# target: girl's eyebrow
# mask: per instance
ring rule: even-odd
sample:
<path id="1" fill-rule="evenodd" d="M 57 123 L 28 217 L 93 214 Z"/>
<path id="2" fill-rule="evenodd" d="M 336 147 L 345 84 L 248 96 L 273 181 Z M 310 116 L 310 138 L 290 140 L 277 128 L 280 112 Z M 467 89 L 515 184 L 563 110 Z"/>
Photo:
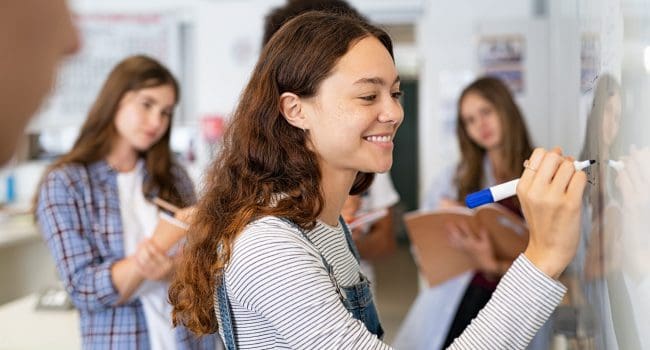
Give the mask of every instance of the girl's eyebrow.
<path id="1" fill-rule="evenodd" d="M 144 99 L 149 102 L 152 102 L 156 104 L 163 104 L 154 97 L 145 93 L 141 93 L 140 97 Z M 175 105 L 171 105 L 169 106 L 164 106 L 164 108 L 168 108 L 172 109 L 174 106 Z"/>
<path id="2" fill-rule="evenodd" d="M 356 81 L 354 84 L 371 84 L 376 85 L 385 86 L 386 84 L 385 80 L 379 77 L 372 77 L 368 78 L 362 78 Z M 397 76 L 391 85 L 393 85 L 400 81 L 400 77 L 398 76 Z"/>

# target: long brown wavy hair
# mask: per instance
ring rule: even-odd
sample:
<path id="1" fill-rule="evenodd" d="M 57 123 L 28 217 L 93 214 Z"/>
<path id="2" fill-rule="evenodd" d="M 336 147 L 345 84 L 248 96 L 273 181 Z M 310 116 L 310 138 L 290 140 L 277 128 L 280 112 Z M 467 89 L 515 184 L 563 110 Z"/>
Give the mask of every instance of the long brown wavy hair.
<path id="1" fill-rule="evenodd" d="M 474 81 L 463 90 L 458 101 L 456 130 L 460 148 L 461 160 L 456 173 L 456 183 L 458 191 L 458 200 L 462 200 L 470 193 L 480 190 L 482 185 L 481 181 L 484 176 L 483 159 L 487 151 L 470 139 L 466 131 L 461 114 L 461 105 L 465 96 L 471 93 L 477 94 L 487 100 L 495 109 L 501 123 L 502 146 L 505 169 L 500 169 L 500 175 L 506 180 L 514 179 L 520 176 L 523 170 L 523 161 L 529 157 L 533 150 L 523 116 L 508 88 L 500 79 L 492 77 L 483 77 Z"/>
<path id="2" fill-rule="evenodd" d="M 137 90 L 165 85 L 171 86 L 175 94 L 175 104 L 180 100 L 180 90 L 177 81 L 168 69 L 153 58 L 143 55 L 129 56 L 120 62 L 113 68 L 94 102 L 75 142 L 71 150 L 59 158 L 48 167 L 45 174 L 61 166 L 72 163 L 87 165 L 106 158 L 112 149 L 117 136 L 117 131 L 114 121 L 120 102 L 126 93 Z M 139 155 L 145 160 L 145 167 L 149 175 L 143 185 L 143 193 L 147 196 L 155 189 L 161 198 L 182 207 L 190 203 L 184 203 L 183 197 L 175 186 L 175 178 L 171 168 L 174 163 L 169 143 L 171 130 L 171 119 L 170 125 L 160 140 Z M 34 203 L 39 200 L 36 196 Z"/>
<path id="3" fill-rule="evenodd" d="M 169 290 L 169 297 L 173 307 L 173 320 L 175 325 L 184 325 L 197 334 L 215 333 L 219 328 L 214 310 L 214 294 L 225 268 L 230 259 L 234 240 L 248 223 L 260 217 L 270 215 L 287 218 L 307 230 L 313 228 L 324 204 L 321 188 L 321 176 L 317 155 L 308 148 L 309 133 L 290 125 L 280 112 L 280 95 L 287 91 L 304 98 L 316 95 L 321 82 L 329 76 L 337 63 L 353 44 L 366 37 L 376 37 L 386 48 L 392 57 L 392 42 L 384 31 L 354 17 L 316 12 L 308 12 L 289 21 L 275 34 L 264 48 L 248 83 L 243 92 L 226 133 L 222 150 L 208 174 L 205 194 L 199 202 L 186 244 L 182 260 Z M 349 193 L 358 194 L 368 188 L 374 174 L 359 173 Z"/>

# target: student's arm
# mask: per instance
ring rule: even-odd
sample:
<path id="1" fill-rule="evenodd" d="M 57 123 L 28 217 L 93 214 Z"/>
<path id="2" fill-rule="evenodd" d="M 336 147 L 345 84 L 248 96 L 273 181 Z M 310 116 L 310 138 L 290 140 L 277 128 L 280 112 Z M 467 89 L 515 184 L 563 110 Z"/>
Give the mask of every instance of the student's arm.
<path id="1" fill-rule="evenodd" d="M 479 271 L 483 272 L 486 277 L 490 278 L 497 279 L 504 275 L 512 264 L 514 260 L 497 259 L 494 253 L 494 249 L 488 233 L 485 229 L 481 229 L 475 234 L 464 221 L 457 225 L 450 223 L 447 224 L 447 233 L 451 245 L 457 249 L 467 254 L 475 263 Z"/>
<path id="2" fill-rule="evenodd" d="M 146 239 L 139 243 L 135 254 L 117 261 L 111 268 L 111 278 L 120 296 L 118 304 L 126 303 L 132 296 L 144 280 L 167 280 L 171 275 L 176 266 L 175 259 L 167 256 L 161 249 L 159 249 L 151 239 Z"/>
<path id="3" fill-rule="evenodd" d="M 488 303 L 460 336 L 448 349 L 525 349 L 533 337 L 559 304 L 566 291 L 565 287 L 541 271 L 522 254 L 513 264 L 509 271 L 504 275 Z"/>
<path id="4" fill-rule="evenodd" d="M 127 301 L 139 285 L 130 283 L 134 274 L 147 279 L 164 279 L 170 274 L 172 260 L 160 252 L 148 240 L 140 245 L 136 254 L 122 259 L 100 255 L 99 248 L 95 246 L 87 236 L 91 235 L 90 220 L 86 211 L 84 194 L 77 191 L 79 179 L 72 180 L 70 175 L 61 169 L 50 172 L 41 188 L 36 214 L 42 234 L 54 258 L 60 276 L 73 302 L 78 309 L 87 310 L 95 310 L 107 307 L 113 307 Z"/>
<path id="5" fill-rule="evenodd" d="M 320 258 L 307 244 L 295 229 L 282 222 L 276 225 L 256 226 L 247 229 L 237 240 L 226 276 L 226 284 L 235 303 L 263 317 L 285 338 L 292 349 L 390 349 L 383 343 L 373 334 L 369 332 L 361 322 L 353 318 L 340 301 Z"/>
<path id="6" fill-rule="evenodd" d="M 177 256 L 170 257 L 166 254 L 175 245 L 186 236 L 187 230 L 161 217 L 152 236 L 139 242 L 136 252 L 132 255 L 115 263 L 111 269 L 112 279 L 120 295 L 120 303 L 127 302 L 144 280 L 168 280 L 176 269 L 179 260 Z M 191 222 L 195 207 L 187 207 L 176 210 L 174 217 L 181 224 Z"/>
<path id="7" fill-rule="evenodd" d="M 393 209 L 389 208 L 387 215 L 373 224 L 368 232 L 364 234 L 356 234 L 352 236 L 355 238 L 355 244 L 362 259 L 367 260 L 377 260 L 389 256 L 395 252 L 396 248 L 396 241 L 393 226 Z"/>
<path id="8" fill-rule="evenodd" d="M 93 245 L 87 236 L 91 234 L 90 220 L 86 211 L 84 193 L 76 190 L 82 180 L 62 169 L 57 169 L 48 174 L 40 190 L 40 194 L 36 212 L 37 219 L 43 236 L 54 258 L 61 279 L 74 304 L 78 309 L 90 311 L 115 306 L 120 298 L 111 278 L 111 267 L 119 260 L 114 257 L 100 255 L 99 248 Z"/>
<path id="9" fill-rule="evenodd" d="M 377 260 L 392 255 L 396 249 L 396 239 L 394 229 L 393 217 L 394 206 L 399 202 L 400 198 L 396 190 L 388 173 L 382 174 L 376 174 L 374 181 L 368 190 L 367 196 L 361 196 L 361 201 L 365 203 L 369 212 L 386 208 L 388 212 L 385 216 L 371 225 L 368 231 L 363 234 L 356 234 L 353 230 L 353 238 L 355 238 L 355 244 L 363 260 Z"/>
<path id="10" fill-rule="evenodd" d="M 461 336 L 452 344 L 451 349 L 524 349 L 530 340 L 560 302 L 567 289 L 556 280 L 574 257 L 579 239 L 579 229 L 581 213 L 581 200 L 586 182 L 586 175 L 582 172 L 576 172 L 571 161 L 562 158 L 555 151 L 547 152 L 542 149 L 536 149 L 530 159 L 530 165 L 523 173 L 517 189 L 517 193 L 530 229 L 529 243 L 525 252 L 520 256 L 502 279 L 492 298 Z"/>

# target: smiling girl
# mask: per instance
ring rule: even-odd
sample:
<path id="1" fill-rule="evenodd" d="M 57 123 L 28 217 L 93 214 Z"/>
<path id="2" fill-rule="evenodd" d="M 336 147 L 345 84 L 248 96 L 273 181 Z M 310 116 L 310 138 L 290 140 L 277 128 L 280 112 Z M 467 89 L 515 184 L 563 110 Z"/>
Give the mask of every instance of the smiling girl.
<path id="1" fill-rule="evenodd" d="M 392 164 L 393 137 L 404 116 L 400 103 L 400 79 L 393 60 L 391 39 L 385 32 L 356 18 L 310 11 L 287 22 L 266 44 L 230 123 L 222 152 L 207 177 L 206 195 L 199 202 L 181 265 L 169 291 L 176 322 L 204 335 L 218 330 L 228 349 L 388 349 L 366 278 L 359 271 L 358 255 L 340 212 L 348 195 L 361 193 L 369 186 L 372 173 L 388 171 Z M 584 176 L 557 153 L 538 150 L 530 157 L 530 168 L 523 173 L 519 188 L 524 211 L 535 219 L 531 227 L 531 244 L 502 280 L 497 297 L 454 344 L 456 348 L 511 348 L 522 348 L 559 302 L 565 289 L 555 280 L 574 254 Z"/>

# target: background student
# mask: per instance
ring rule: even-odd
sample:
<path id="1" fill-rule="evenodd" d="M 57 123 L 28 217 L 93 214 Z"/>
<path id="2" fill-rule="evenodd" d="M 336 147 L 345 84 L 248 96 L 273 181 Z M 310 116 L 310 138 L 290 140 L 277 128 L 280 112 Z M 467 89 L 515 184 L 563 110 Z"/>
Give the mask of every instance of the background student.
<path id="1" fill-rule="evenodd" d="M 170 289 L 175 322 L 202 334 L 219 331 L 228 349 L 292 348 L 296 349 L 339 348 L 390 348 L 380 341 L 382 331 L 366 281 L 362 278 L 345 223 L 339 217 L 346 196 L 362 192 L 368 186 L 367 173 L 386 172 L 392 164 L 392 142 L 373 137 L 377 135 L 394 135 L 404 116 L 399 101 L 399 78 L 392 56 L 392 42 L 385 32 L 354 17 L 312 12 L 290 19 L 266 44 L 234 113 L 224 140 L 223 150 L 207 177 L 206 193 L 198 205 L 181 264 Z M 527 252 L 518 258 L 503 279 L 489 304 L 452 347 L 457 348 L 523 348 L 560 300 L 566 289 L 555 280 L 574 255 L 578 237 L 580 202 L 586 177 L 558 153 L 537 149 L 530 157 L 529 165 L 521 177 L 518 194 L 531 231 Z"/>
<path id="2" fill-rule="evenodd" d="M 394 187 L 389 173 L 375 174 L 374 179 L 368 190 L 358 195 L 350 196 L 346 202 L 342 214 L 345 220 L 351 220 L 358 215 L 386 208 L 389 213 L 375 222 L 352 230 L 352 237 L 361 259 L 360 263 L 362 272 L 374 286 L 375 281 L 374 270 L 370 262 L 385 258 L 393 254 L 396 248 L 396 241 L 393 218 L 394 214 L 394 206 L 399 202 L 400 197 Z M 366 20 L 356 9 L 343 0 L 288 0 L 285 5 L 273 9 L 265 18 L 263 41 L 263 46 L 267 43 L 275 32 L 286 22 L 296 16 L 309 11 L 321 11 L 339 14 L 345 14 Z"/>
<path id="3" fill-rule="evenodd" d="M 533 150 L 523 117 L 507 86 L 496 77 L 481 77 L 468 85 L 461 93 L 457 106 L 456 129 L 460 152 L 460 162 L 445 171 L 433 182 L 423 209 L 464 207 L 464 198 L 469 194 L 487 187 L 518 178 L 523 170 L 523 163 Z M 476 261 L 479 271 L 465 274 L 431 290 L 423 290 L 417 302 L 409 315 L 405 324 L 413 322 L 409 319 L 431 320 L 431 312 L 435 311 L 436 324 L 424 334 L 412 334 L 412 329 L 402 329 L 399 338 L 421 339 L 417 342 L 423 347 L 435 344 L 439 347 L 447 347 L 460 335 L 490 299 L 501 277 L 512 264 L 512 260 L 496 260 L 488 234 L 485 228 L 473 233 L 469 227 L 449 225 L 448 235 L 452 244 L 465 252 Z M 513 197 L 498 202 L 521 217 L 522 213 L 517 199 Z"/>
<path id="4" fill-rule="evenodd" d="M 461 205 L 467 195 L 483 188 L 518 178 L 523 170 L 523 163 L 533 150 L 524 119 L 507 86 L 498 78 L 484 77 L 478 79 L 465 88 L 461 94 L 458 104 L 457 131 L 461 156 L 451 186 L 444 187 L 455 189 L 455 193 L 448 197 L 444 195 L 439 200 L 439 207 Z M 463 295 L 442 347 L 450 345 L 461 333 L 489 300 L 500 278 L 512 264 L 512 260 L 496 260 L 487 232 L 483 229 L 473 233 L 468 227 L 451 227 L 449 233 L 452 244 L 466 252 L 476 260 L 479 270 L 473 276 Z M 498 202 L 521 217 L 522 212 L 515 196 Z"/>
<path id="5" fill-rule="evenodd" d="M 75 306 L 79 311 L 83 347 L 87 349 L 215 349 L 215 338 L 211 336 L 196 339 L 184 328 L 172 329 L 171 308 L 166 299 L 169 278 L 176 269 L 176 259 L 155 245 L 151 238 L 158 221 L 158 208 L 149 200 L 159 197 L 179 207 L 187 207 L 195 202 L 193 186 L 185 171 L 174 161 L 169 144 L 173 111 L 180 97 L 178 83 L 166 67 L 146 56 L 132 56 L 120 62 L 110 73 L 91 109 L 72 149 L 53 163 L 44 175 L 37 200 L 36 217 L 45 240 L 54 257 L 60 277 Z M 126 287 L 134 271 L 146 280 L 132 296 Z"/>
<path id="6" fill-rule="evenodd" d="M 353 240 L 361 258 L 360 264 L 362 273 L 368 277 L 369 281 L 374 285 L 376 281 L 372 262 L 383 259 L 393 254 L 397 247 L 394 227 L 394 207 L 398 204 L 400 197 L 394 187 L 389 173 L 376 173 L 370 188 L 359 195 L 349 196 L 345 203 L 341 214 L 347 223 L 363 215 L 386 209 L 386 215 L 374 222 L 357 227 L 351 230 Z"/>
<path id="7" fill-rule="evenodd" d="M 0 39 L 0 50 L 3 54 L 0 63 L 0 107 L 2 127 L 0 131 L 0 166 L 7 162 L 13 154 L 17 143 L 23 132 L 26 125 L 51 87 L 57 66 L 64 57 L 73 53 L 78 49 L 79 41 L 65 0 L 40 1 L 36 0 L 4 0 L 0 14 L 0 33 L 4 33 Z"/>

